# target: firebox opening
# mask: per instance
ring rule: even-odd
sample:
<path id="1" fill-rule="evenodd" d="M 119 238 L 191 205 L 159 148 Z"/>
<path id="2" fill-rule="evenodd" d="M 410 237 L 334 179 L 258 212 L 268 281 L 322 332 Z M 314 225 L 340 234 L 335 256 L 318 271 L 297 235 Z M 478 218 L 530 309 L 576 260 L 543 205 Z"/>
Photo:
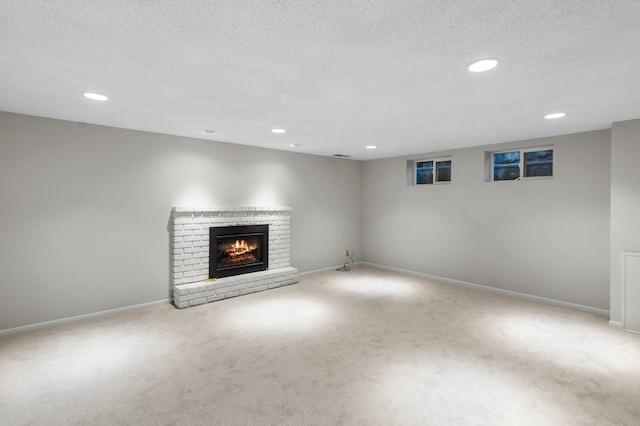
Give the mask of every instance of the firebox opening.
<path id="1" fill-rule="evenodd" d="M 236 266 L 261 262 L 262 258 L 261 249 L 261 244 L 262 234 L 240 235 L 229 237 L 217 237 L 217 267 L 222 268 Z"/>
<path id="2" fill-rule="evenodd" d="M 264 270 L 268 269 L 268 225 L 246 225 L 248 226 L 210 227 L 209 278 L 217 278 Z"/>

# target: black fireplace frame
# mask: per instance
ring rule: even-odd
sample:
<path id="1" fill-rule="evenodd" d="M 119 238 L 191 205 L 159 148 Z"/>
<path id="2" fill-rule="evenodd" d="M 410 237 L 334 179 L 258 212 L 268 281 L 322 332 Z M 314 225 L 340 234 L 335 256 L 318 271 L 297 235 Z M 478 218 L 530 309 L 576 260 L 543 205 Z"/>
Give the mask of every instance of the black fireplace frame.
<path id="1" fill-rule="evenodd" d="M 268 269 L 269 245 L 269 224 L 260 224 L 258 225 L 244 225 L 217 227 L 210 227 L 209 231 L 209 278 L 219 278 L 260 271 Z M 257 234 L 262 234 L 262 261 L 254 263 L 237 266 L 232 266 L 218 269 L 217 254 L 217 241 L 219 237 L 234 237 L 253 236 Z"/>

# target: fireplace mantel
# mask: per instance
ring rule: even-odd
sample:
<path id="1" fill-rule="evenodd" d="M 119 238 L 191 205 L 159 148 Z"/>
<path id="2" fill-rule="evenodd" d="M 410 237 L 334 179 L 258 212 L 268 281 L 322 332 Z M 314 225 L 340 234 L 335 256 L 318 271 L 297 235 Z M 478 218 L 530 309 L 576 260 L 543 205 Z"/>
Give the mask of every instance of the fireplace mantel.
<path id="1" fill-rule="evenodd" d="M 176 207 L 172 208 L 171 243 L 171 276 L 173 291 L 173 302 L 179 309 L 291 284 L 298 282 L 298 270 L 290 266 L 291 207 L 287 206 L 267 207 Z M 209 227 L 254 225 L 269 224 L 269 243 L 268 247 L 269 266 L 267 270 L 214 280 L 209 280 Z"/>

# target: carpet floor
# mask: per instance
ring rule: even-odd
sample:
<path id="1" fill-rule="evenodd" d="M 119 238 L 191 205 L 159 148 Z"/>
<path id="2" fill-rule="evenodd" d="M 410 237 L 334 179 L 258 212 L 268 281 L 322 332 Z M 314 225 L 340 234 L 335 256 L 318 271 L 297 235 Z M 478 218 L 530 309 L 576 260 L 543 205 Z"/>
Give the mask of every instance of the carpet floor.
<path id="1" fill-rule="evenodd" d="M 544 425 L 640 425 L 640 335 L 609 328 L 605 317 L 464 288 L 359 265 L 348 272 L 332 271 L 303 276 L 298 284 L 182 310 L 164 305 L 0 339 L 0 423 L 4 425 Z"/>

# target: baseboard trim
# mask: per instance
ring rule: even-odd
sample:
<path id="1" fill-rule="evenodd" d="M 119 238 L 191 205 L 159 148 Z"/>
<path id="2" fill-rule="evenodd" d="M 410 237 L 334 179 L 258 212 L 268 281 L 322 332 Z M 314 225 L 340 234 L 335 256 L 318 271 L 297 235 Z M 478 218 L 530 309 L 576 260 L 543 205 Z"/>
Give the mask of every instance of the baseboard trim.
<path id="1" fill-rule="evenodd" d="M 571 309 L 594 314 L 605 317 L 609 317 L 611 311 L 582 305 L 527 294 L 466 282 L 448 278 L 431 275 L 397 268 L 366 262 L 360 263 L 376 268 L 397 272 L 445 283 L 488 292 L 505 295 L 517 298 Z"/>
<path id="2" fill-rule="evenodd" d="M 164 299 L 162 300 L 134 305 L 91 313 L 50 321 L 42 322 L 34 324 L 23 326 L 2 330 L 0 330 L 0 338 L 6 337 L 12 335 L 21 333 L 30 332 L 51 328 L 65 324 L 68 324 L 96 318 L 111 316 L 113 315 L 142 309 L 171 303 L 169 299 Z"/>
<path id="3" fill-rule="evenodd" d="M 298 275 L 299 277 L 301 276 L 313 274 L 322 272 L 333 271 L 343 268 L 344 264 L 340 264 L 335 266 L 309 271 L 304 272 L 300 273 L 299 271 Z M 364 264 L 367 262 L 357 261 L 359 262 L 355 262 L 353 266 L 360 264 Z"/>
<path id="4" fill-rule="evenodd" d="M 602 309 L 551 299 L 526 294 L 482 285 L 398 268 L 358 260 L 354 265 L 365 265 L 376 268 L 401 273 L 468 288 L 515 297 L 521 299 L 577 310 L 602 316 L 609 317 L 610 311 Z M 170 299 L 163 299 L 157 301 L 81 315 L 2 330 L 0 330 L 0 338 L 16 334 L 35 331 L 90 319 L 103 317 L 171 303 Z M 299 273 L 298 277 L 317 273 L 336 270 L 343 267 L 342 265 L 335 266 Z M 622 329 L 621 322 L 609 320 L 609 327 L 613 328 Z"/>
<path id="5" fill-rule="evenodd" d="M 609 323 L 609 327 L 618 329 L 622 329 L 622 325 L 621 322 L 617 321 L 610 320 Z"/>

